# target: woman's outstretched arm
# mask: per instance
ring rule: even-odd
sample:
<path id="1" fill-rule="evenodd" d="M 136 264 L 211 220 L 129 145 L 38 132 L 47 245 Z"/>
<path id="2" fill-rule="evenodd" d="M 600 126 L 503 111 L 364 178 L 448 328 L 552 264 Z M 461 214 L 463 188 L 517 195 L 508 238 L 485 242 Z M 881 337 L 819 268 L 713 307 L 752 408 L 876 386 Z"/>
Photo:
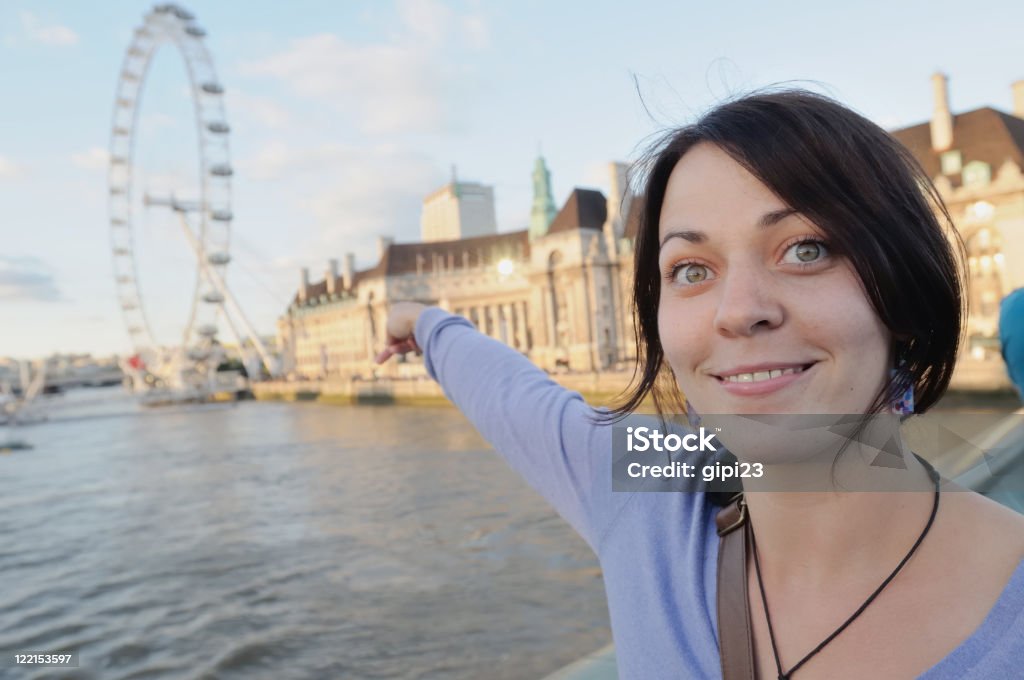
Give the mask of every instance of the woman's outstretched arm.
<path id="1" fill-rule="evenodd" d="M 376 358 L 379 364 L 395 353 L 422 351 L 427 373 L 440 384 L 445 393 L 478 430 L 525 480 L 548 500 L 596 551 L 599 537 L 594 518 L 594 491 L 610 485 L 610 427 L 593 425 L 588 418 L 594 412 L 577 392 L 563 388 L 516 350 L 477 331 L 470 321 L 437 307 L 427 307 L 414 303 L 398 303 L 390 309 L 388 321 L 388 347 Z"/>

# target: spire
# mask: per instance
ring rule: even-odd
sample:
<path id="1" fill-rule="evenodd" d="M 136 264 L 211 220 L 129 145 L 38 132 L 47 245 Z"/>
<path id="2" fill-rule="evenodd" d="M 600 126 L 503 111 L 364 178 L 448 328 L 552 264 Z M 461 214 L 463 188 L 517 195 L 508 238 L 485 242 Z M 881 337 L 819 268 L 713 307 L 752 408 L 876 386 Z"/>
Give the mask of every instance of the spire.
<path id="1" fill-rule="evenodd" d="M 533 175 L 534 196 L 529 229 L 529 240 L 532 241 L 546 234 L 549 226 L 556 216 L 556 210 L 552 195 L 550 180 L 550 175 L 543 157 L 539 155 L 536 160 Z"/>

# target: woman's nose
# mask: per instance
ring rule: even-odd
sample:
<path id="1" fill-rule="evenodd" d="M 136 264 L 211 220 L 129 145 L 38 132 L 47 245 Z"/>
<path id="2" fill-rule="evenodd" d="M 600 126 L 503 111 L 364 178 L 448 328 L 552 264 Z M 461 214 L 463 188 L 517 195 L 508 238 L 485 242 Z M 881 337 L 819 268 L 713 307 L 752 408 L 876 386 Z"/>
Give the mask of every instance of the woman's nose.
<path id="1" fill-rule="evenodd" d="M 776 293 L 775 283 L 769 273 L 755 268 L 742 268 L 729 271 L 719 286 L 720 294 L 718 309 L 714 320 L 716 332 L 733 337 L 745 337 L 764 330 L 777 327 L 784 321 L 784 309 Z"/>

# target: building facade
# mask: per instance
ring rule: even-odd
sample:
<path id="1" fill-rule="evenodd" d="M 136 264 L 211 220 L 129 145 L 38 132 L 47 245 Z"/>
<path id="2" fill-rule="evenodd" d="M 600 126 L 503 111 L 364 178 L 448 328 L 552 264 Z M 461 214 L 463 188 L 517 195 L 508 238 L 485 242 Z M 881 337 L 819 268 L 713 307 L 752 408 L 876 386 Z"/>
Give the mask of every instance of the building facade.
<path id="1" fill-rule="evenodd" d="M 358 377 L 422 373 L 422 365 L 415 362 L 375 367 L 372 360 L 384 345 L 387 307 L 392 301 L 409 300 L 440 306 L 469 318 L 480 330 L 523 352 L 539 365 L 552 370 L 600 371 L 624 367 L 635 356 L 632 323 L 627 303 L 632 275 L 632 247 L 625 218 L 631 205 L 622 164 L 611 164 L 613 195 L 610 199 L 597 190 L 575 188 L 558 212 L 546 208 L 554 205 L 550 195 L 550 176 L 541 158 L 535 169 L 535 209 L 530 228 L 512 232 L 412 243 L 396 243 L 380 237 L 376 266 L 355 272 L 353 255 L 346 255 L 341 268 L 336 260 L 329 261 L 323 280 L 312 283 L 308 270 L 303 270 L 300 287 L 286 313 L 278 321 L 278 337 L 288 372 L 297 378 Z"/>
<path id="2" fill-rule="evenodd" d="M 967 340 L 965 350 L 970 358 L 981 361 L 999 362 L 998 327 L 999 303 L 1009 292 L 1024 285 L 1024 118 L 1024 80 L 1012 84 L 1012 114 L 985 107 L 953 115 L 949 103 L 948 79 L 943 73 L 932 75 L 933 115 L 930 121 L 893 131 L 892 135 L 911 151 L 935 185 L 965 246 L 969 268 Z"/>

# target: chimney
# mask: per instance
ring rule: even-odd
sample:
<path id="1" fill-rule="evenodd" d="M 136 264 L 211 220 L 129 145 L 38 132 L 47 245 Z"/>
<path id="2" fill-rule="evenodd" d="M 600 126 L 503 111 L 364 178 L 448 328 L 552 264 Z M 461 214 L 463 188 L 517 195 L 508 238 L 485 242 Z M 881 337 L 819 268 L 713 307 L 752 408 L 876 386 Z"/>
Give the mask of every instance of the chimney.
<path id="1" fill-rule="evenodd" d="M 626 216 L 629 207 L 630 197 L 627 175 L 628 166 L 624 163 L 612 162 L 609 164 L 610 176 L 610 189 L 607 201 L 607 208 L 608 220 L 614 229 L 615 238 L 622 238 Z"/>
<path id="2" fill-rule="evenodd" d="M 355 266 L 355 258 L 353 253 L 346 253 L 343 260 L 342 273 L 342 285 L 344 290 L 351 290 L 353 283 L 353 274 Z"/>
<path id="3" fill-rule="evenodd" d="M 378 260 L 382 259 L 389 247 L 389 246 L 393 244 L 393 238 L 386 236 L 378 236 L 377 240 L 378 248 Z"/>
<path id="4" fill-rule="evenodd" d="M 338 266 L 338 259 L 328 259 L 328 268 L 325 275 L 327 291 L 328 295 L 334 295 L 337 290 Z"/>
<path id="5" fill-rule="evenodd" d="M 1018 80 L 1012 84 L 1013 104 L 1013 114 L 1018 117 L 1024 118 L 1024 80 Z"/>
<path id="6" fill-rule="evenodd" d="M 301 268 L 301 284 L 299 290 L 299 298 L 300 302 L 304 303 L 307 301 L 309 292 L 309 268 Z"/>
<path id="7" fill-rule="evenodd" d="M 937 152 L 949 150 L 953 145 L 953 121 L 949 106 L 948 79 L 944 73 L 935 73 L 932 77 L 934 108 L 930 127 L 931 135 L 932 149 Z"/>

